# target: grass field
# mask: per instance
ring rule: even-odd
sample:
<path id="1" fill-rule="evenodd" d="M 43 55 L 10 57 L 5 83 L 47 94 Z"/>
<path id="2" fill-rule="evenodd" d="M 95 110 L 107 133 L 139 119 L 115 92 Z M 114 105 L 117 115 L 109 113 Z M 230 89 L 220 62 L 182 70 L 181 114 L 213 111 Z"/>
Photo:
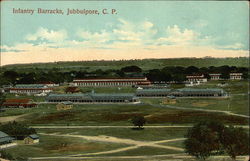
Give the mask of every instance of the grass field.
<path id="1" fill-rule="evenodd" d="M 53 156 L 79 154 L 86 155 L 90 153 L 100 152 L 105 151 L 109 151 L 114 149 L 118 149 L 133 146 L 135 145 L 129 143 L 129 142 L 125 144 L 119 143 L 119 139 L 116 144 L 116 142 L 95 141 L 72 137 L 52 136 L 43 135 L 39 134 L 40 136 L 40 143 L 32 145 L 21 145 L 6 150 L 6 152 L 12 153 L 15 156 L 30 157 L 34 157 Z M 120 139 L 129 139 L 133 141 L 155 141 L 166 140 L 180 137 L 181 139 L 186 132 L 186 128 L 163 129 L 161 128 L 157 129 L 153 129 L 135 130 L 124 128 L 112 128 L 110 129 L 77 129 L 77 133 L 75 129 L 40 129 L 36 131 L 39 133 L 45 133 L 49 134 L 53 133 L 62 134 L 82 135 L 87 136 L 101 136 L 114 137 Z M 109 156 L 136 155 L 142 155 L 171 154 L 179 153 L 181 152 L 169 149 L 156 148 L 148 146 L 142 146 L 134 149 L 111 153 L 96 155 L 93 156 Z M 170 146 L 176 146 L 172 141 Z M 178 140 L 177 144 L 178 148 L 180 143 Z M 167 143 L 164 144 L 167 145 Z M 29 151 L 29 153 L 26 152 Z"/>
<path id="2" fill-rule="evenodd" d="M 73 109 L 66 111 L 57 111 L 54 105 L 45 105 L 39 105 L 39 108 L 25 109 L 12 109 L 5 111 L 7 112 L 0 113 L 0 116 L 10 116 L 24 114 L 28 114 L 23 117 L 24 122 L 33 125 L 33 124 L 40 125 L 44 124 L 49 125 L 110 125 L 131 125 L 131 122 L 129 120 L 138 115 L 144 116 L 147 120 L 147 124 L 162 124 L 166 125 L 179 124 L 192 124 L 198 121 L 206 119 L 217 119 L 223 122 L 233 124 L 248 124 L 248 119 L 243 117 L 228 115 L 221 113 L 217 113 L 198 111 L 165 108 L 165 107 L 144 104 L 132 105 L 122 105 L 110 104 L 102 105 L 92 104 L 78 105 L 74 105 Z"/>
<path id="3" fill-rule="evenodd" d="M 119 144 L 111 144 L 103 142 L 95 142 L 82 139 L 75 138 L 69 137 L 46 136 L 45 136 L 40 135 L 40 141 L 38 144 L 28 145 L 23 144 L 12 148 L 7 149 L 6 152 L 12 153 L 14 157 L 26 157 L 24 158 L 31 157 L 53 156 L 70 155 L 82 153 L 89 153 L 98 152 L 120 148 L 124 147 L 127 145 Z"/>
<path id="4" fill-rule="evenodd" d="M 93 71 L 99 69 L 105 70 L 112 69 L 120 69 L 123 67 L 132 65 L 136 65 L 143 69 L 143 70 L 147 70 L 157 68 L 162 68 L 168 66 L 181 66 L 185 67 L 190 66 L 202 67 L 217 66 L 227 65 L 231 66 L 248 67 L 248 59 L 247 57 L 244 57 L 240 58 L 187 58 L 165 59 L 153 59 L 133 60 L 111 61 L 95 61 L 73 62 L 68 62 L 46 63 L 28 64 L 12 65 L 8 65 L 3 67 L 3 70 L 14 70 L 12 69 L 19 71 L 19 70 L 32 71 L 35 69 L 40 69 L 38 70 L 57 68 L 61 70 L 59 71 L 69 71 L 74 70 L 79 71 L 77 70 Z"/>
<path id="5" fill-rule="evenodd" d="M 134 130 L 130 128 L 121 128 L 117 127 L 119 128 L 95 128 L 87 129 L 89 128 L 83 129 L 37 129 L 38 133 L 42 132 L 43 133 L 53 133 L 58 132 L 61 134 L 75 133 L 78 135 L 96 136 L 100 135 L 111 136 L 119 138 L 130 139 L 140 141 L 151 141 L 164 140 L 178 138 L 182 138 L 186 132 L 187 128 L 183 127 L 183 128 L 178 127 L 162 128 L 145 128 L 142 130 Z"/>

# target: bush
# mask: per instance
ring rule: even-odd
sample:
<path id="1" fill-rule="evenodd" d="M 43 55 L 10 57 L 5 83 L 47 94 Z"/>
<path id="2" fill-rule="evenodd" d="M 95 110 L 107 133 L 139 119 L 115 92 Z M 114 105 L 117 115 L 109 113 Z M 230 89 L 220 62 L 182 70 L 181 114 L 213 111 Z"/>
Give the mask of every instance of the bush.
<path id="1" fill-rule="evenodd" d="M 136 116 L 132 118 L 132 122 L 134 125 L 135 126 L 139 126 L 136 128 L 141 129 L 142 129 L 143 125 L 146 123 L 146 119 L 142 116 Z"/>

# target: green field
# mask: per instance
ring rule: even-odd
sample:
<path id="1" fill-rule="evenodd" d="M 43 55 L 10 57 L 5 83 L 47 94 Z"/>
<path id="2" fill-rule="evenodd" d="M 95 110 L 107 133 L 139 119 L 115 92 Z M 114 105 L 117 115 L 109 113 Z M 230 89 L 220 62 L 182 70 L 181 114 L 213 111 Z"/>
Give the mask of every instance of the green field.
<path id="1" fill-rule="evenodd" d="M 28 64 L 12 65 L 8 65 L 3 67 L 2 69 L 5 70 L 14 70 L 19 71 L 23 70 L 28 71 L 32 71 L 35 69 L 39 69 L 39 70 L 56 68 L 60 70 L 61 71 L 69 71 L 74 70 L 79 71 L 77 70 L 93 71 L 99 69 L 105 70 L 112 69 L 119 69 L 126 66 L 134 65 L 138 66 L 144 70 L 154 69 L 155 68 L 162 68 L 168 66 L 181 66 L 185 67 L 190 66 L 202 67 L 217 66 L 221 66 L 225 65 L 243 67 L 248 67 L 248 59 L 247 57 L 243 57 L 241 58 L 187 58 L 165 59 L 153 59 L 133 60 L 111 61 L 94 61 L 72 62 L 68 62 L 46 63 Z"/>
<path id="2" fill-rule="evenodd" d="M 73 109 L 66 111 L 57 111 L 55 105 L 41 105 L 37 108 L 27 109 L 12 109 L 5 111 L 7 112 L 0 113 L 0 116 L 11 116 L 13 115 L 28 114 L 22 117 L 23 121 L 24 122 L 30 125 L 43 125 L 41 124 L 50 125 L 131 125 L 131 122 L 129 120 L 138 115 L 145 116 L 147 120 L 147 124 L 154 124 L 152 125 L 161 124 L 167 125 L 178 124 L 192 124 L 198 121 L 206 119 L 212 120 L 215 119 L 221 120 L 223 122 L 233 124 L 247 124 L 249 119 L 238 116 L 229 115 L 221 113 L 197 111 L 190 110 L 172 109 L 155 105 L 140 104 L 138 105 L 118 105 L 114 104 L 110 105 L 106 104 L 100 105 L 94 104 L 74 105 Z"/>
<path id="3" fill-rule="evenodd" d="M 96 142 L 70 137 L 45 136 L 40 135 L 40 141 L 38 144 L 28 145 L 23 144 L 6 150 L 6 152 L 12 153 L 14 157 L 26 157 L 24 158 L 32 157 L 53 156 L 70 155 L 82 153 L 89 153 L 98 152 L 120 148 L 127 146 L 123 144 L 111 144 L 103 142 Z"/>
<path id="4" fill-rule="evenodd" d="M 35 157 L 64 156 L 76 154 L 81 154 L 84 156 L 88 155 L 95 156 L 109 156 L 136 155 L 141 155 L 172 154 L 179 153 L 181 152 L 169 149 L 160 148 L 156 148 L 149 146 L 140 146 L 130 150 L 126 150 L 119 152 L 114 152 L 105 154 L 97 154 L 91 155 L 91 153 L 106 151 L 128 147 L 136 145 L 129 142 L 125 143 L 119 143 L 119 139 L 121 139 L 121 142 L 125 139 L 129 139 L 132 141 L 141 141 L 142 143 L 146 143 L 150 141 L 156 141 L 167 140 L 175 138 L 182 138 L 186 132 L 186 128 L 161 128 L 138 130 L 134 130 L 127 128 L 91 129 L 90 129 L 39 129 L 38 133 L 40 136 L 40 143 L 32 145 L 20 145 L 6 150 L 6 152 L 12 153 L 15 156 L 21 156 L 26 158 L 31 157 Z M 114 137 L 118 139 L 113 142 L 105 141 L 95 141 L 72 137 L 70 136 L 62 137 L 64 136 L 51 136 L 43 135 L 40 133 L 55 134 L 67 134 L 89 136 L 99 136 Z M 175 147 L 174 141 L 170 143 L 165 143 L 165 145 L 170 145 Z M 181 141 L 177 141 L 178 147 Z M 29 151 L 29 153 L 26 152 Z"/>

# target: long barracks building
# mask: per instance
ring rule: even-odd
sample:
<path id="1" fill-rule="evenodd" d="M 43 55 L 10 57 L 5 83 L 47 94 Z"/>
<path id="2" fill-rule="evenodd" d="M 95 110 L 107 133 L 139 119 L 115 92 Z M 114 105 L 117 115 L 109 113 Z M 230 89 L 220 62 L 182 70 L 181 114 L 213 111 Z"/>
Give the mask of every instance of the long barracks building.
<path id="1" fill-rule="evenodd" d="M 47 87 L 46 85 L 40 84 L 17 84 L 16 86 L 9 88 L 9 92 L 11 93 L 22 94 L 29 94 L 44 93 L 48 93 L 52 91 L 52 88 Z"/>
<path id="2" fill-rule="evenodd" d="M 96 79 L 74 79 L 72 83 L 75 86 L 101 86 L 124 86 L 141 85 L 149 85 L 152 83 L 145 77 L 143 78 L 110 78 L 100 79 L 102 78 Z"/>
<path id="3" fill-rule="evenodd" d="M 87 93 L 79 93 L 77 94 L 50 94 L 46 99 L 47 102 L 56 103 L 60 102 L 64 102 L 69 101 L 75 103 L 134 103 L 139 102 L 139 100 L 134 94 L 128 93 L 121 93 L 111 94 Z"/>
<path id="4" fill-rule="evenodd" d="M 140 89 L 136 90 L 136 96 L 139 97 L 165 97 L 169 96 L 182 97 L 220 97 L 225 96 L 227 95 L 225 91 L 221 89 L 215 88 L 204 89 L 192 88 L 184 88 L 180 89 Z"/>

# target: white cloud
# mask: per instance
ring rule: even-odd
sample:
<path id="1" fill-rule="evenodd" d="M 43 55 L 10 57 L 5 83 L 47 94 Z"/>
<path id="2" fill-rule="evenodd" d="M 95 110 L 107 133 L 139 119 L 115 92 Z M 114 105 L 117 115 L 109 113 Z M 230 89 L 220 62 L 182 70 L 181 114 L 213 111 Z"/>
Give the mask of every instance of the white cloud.
<path id="1" fill-rule="evenodd" d="M 217 48 L 228 49 L 236 50 L 244 48 L 244 45 L 241 43 L 235 43 L 231 45 L 227 45 L 220 47 Z"/>
<path id="2" fill-rule="evenodd" d="M 41 27 L 41 28 L 38 29 L 36 33 L 32 34 L 28 34 L 26 37 L 26 40 L 33 41 L 40 40 L 38 39 L 45 40 L 46 40 L 50 42 L 60 42 L 66 39 L 67 37 L 67 32 L 64 30 L 57 30 L 59 31 L 50 30 Z"/>
<path id="3" fill-rule="evenodd" d="M 185 29 L 181 30 L 177 25 L 172 26 L 174 27 L 168 26 L 166 30 L 166 36 L 164 37 L 160 37 L 156 42 L 159 44 L 164 45 L 182 45 L 180 46 L 187 45 L 206 45 L 204 46 L 211 45 L 211 44 L 213 40 L 211 37 L 207 36 L 202 37 L 200 33 L 194 31 L 189 29 Z"/>

